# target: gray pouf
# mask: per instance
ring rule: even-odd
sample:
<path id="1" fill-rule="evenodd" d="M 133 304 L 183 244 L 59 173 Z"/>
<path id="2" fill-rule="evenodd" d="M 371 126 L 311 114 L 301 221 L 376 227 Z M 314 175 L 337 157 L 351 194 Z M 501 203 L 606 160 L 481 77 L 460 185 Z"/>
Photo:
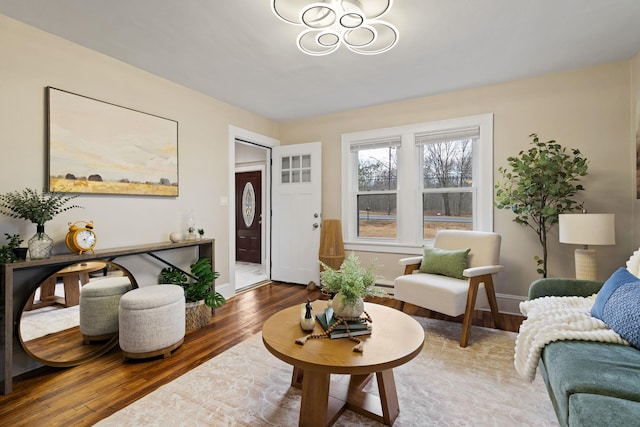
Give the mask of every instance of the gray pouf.
<path id="1" fill-rule="evenodd" d="M 118 333 L 119 327 L 119 320 L 118 315 L 119 307 L 119 303 L 121 296 L 132 289 L 132 286 L 129 278 L 125 276 L 118 276 L 116 277 L 108 277 L 93 279 L 82 287 L 80 291 L 79 317 L 80 329 L 85 343 L 89 344 L 93 341 L 100 341 L 112 338 Z"/>
<path id="2" fill-rule="evenodd" d="M 120 331 L 119 342 L 125 358 L 146 358 L 161 355 L 166 358 L 177 348 L 182 344 L 185 334 L 185 299 L 183 289 L 177 285 L 162 284 L 145 286 L 135 289 L 122 296 L 119 305 L 119 327 Z"/>

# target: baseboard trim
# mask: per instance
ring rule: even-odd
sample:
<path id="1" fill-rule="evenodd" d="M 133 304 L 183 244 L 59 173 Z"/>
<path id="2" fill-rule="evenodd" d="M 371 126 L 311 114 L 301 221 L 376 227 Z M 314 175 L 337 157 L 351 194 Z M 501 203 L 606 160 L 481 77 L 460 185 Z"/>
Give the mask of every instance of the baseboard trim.
<path id="1" fill-rule="evenodd" d="M 232 297 L 236 294 L 235 290 L 232 285 L 228 282 L 227 283 L 221 284 L 216 284 L 215 286 L 215 290 L 222 295 L 226 299 L 228 299 Z"/>

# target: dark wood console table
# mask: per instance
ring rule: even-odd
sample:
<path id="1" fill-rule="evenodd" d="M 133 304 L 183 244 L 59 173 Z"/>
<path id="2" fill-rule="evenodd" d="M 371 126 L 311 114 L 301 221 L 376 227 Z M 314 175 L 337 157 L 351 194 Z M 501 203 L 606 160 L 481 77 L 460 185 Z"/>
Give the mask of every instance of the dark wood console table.
<path id="1" fill-rule="evenodd" d="M 3 367 L 2 374 L 2 394 L 7 394 L 12 391 L 14 367 L 14 353 L 19 352 L 26 356 L 19 344 L 15 333 L 21 306 L 41 282 L 63 267 L 85 261 L 98 259 L 111 260 L 120 257 L 147 254 L 161 261 L 164 261 L 154 253 L 158 252 L 183 248 L 196 247 L 198 251 L 198 258 L 208 257 L 214 267 L 214 239 L 202 239 L 175 243 L 169 242 L 154 244 L 99 250 L 93 253 L 55 255 L 47 259 L 30 260 L 1 265 L 0 288 L 0 303 L 1 307 L 0 318 L 0 343 L 2 347 L 0 362 Z"/>

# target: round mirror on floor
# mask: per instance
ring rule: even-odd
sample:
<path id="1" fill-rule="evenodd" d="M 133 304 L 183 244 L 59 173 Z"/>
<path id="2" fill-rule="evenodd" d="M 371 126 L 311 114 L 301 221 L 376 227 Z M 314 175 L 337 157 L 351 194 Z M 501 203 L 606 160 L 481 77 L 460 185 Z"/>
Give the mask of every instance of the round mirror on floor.
<path id="1" fill-rule="evenodd" d="M 118 305 L 120 296 L 129 290 L 138 287 L 134 277 L 126 268 L 110 261 L 93 260 L 70 265 L 59 270 L 37 285 L 23 306 L 17 331 L 20 344 L 26 353 L 34 359 L 46 365 L 58 367 L 71 367 L 95 359 L 116 346 L 118 342 Z"/>

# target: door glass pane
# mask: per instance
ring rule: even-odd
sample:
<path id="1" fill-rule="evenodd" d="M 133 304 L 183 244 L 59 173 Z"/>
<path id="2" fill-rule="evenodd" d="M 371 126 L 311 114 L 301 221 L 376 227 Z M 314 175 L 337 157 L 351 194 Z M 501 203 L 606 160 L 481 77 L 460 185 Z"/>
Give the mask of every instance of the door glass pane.
<path id="1" fill-rule="evenodd" d="M 423 236 L 424 240 L 429 240 L 434 239 L 437 230 L 448 229 L 473 230 L 472 203 L 472 192 L 447 192 L 445 193 L 423 193 Z"/>
<path id="2" fill-rule="evenodd" d="M 358 237 L 367 237 L 388 238 L 393 239 L 397 238 L 397 219 L 396 194 L 373 194 L 371 195 L 358 195 L 357 199 L 358 201 Z"/>
<path id="3" fill-rule="evenodd" d="M 244 222 L 246 227 L 250 227 L 253 223 L 255 215 L 255 194 L 253 186 L 251 182 L 247 182 L 243 190 L 242 199 L 242 213 Z"/>
<path id="4" fill-rule="evenodd" d="M 307 183 L 311 182 L 311 155 L 298 155 L 296 156 L 282 157 L 281 163 L 282 165 L 282 176 L 281 183 L 298 183 L 303 182 Z"/>

